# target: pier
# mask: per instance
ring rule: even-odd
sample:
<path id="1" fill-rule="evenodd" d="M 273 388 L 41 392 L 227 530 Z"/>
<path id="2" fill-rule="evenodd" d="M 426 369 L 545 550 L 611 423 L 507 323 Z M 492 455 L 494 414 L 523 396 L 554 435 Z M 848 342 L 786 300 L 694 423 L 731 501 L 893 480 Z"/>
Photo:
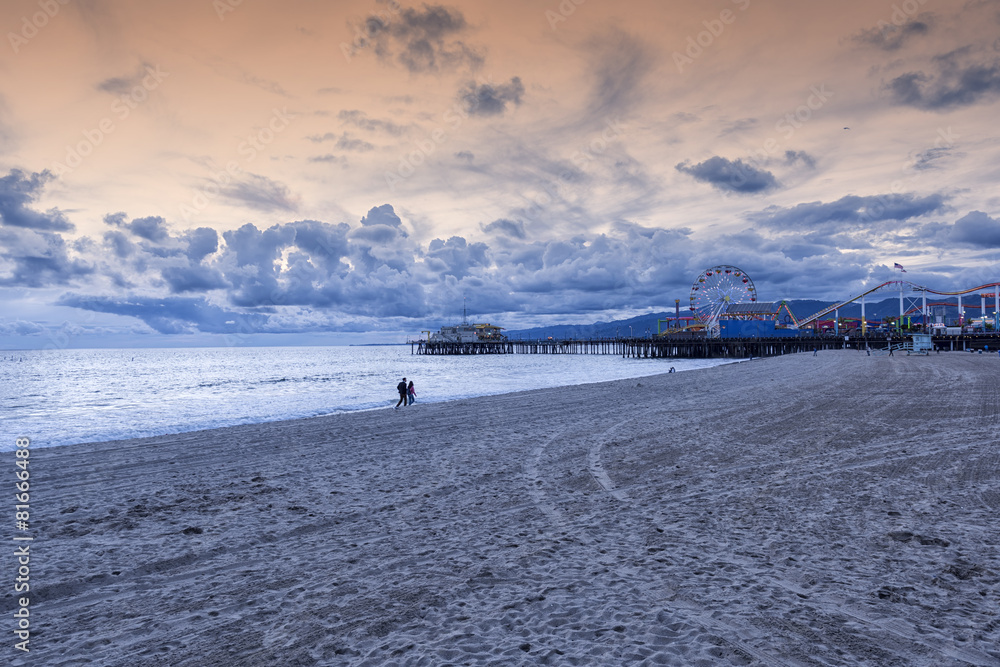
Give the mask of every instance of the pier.
<path id="1" fill-rule="evenodd" d="M 471 342 L 419 341 L 411 342 L 411 353 L 416 354 L 441 355 L 518 354 L 608 354 L 619 355 L 624 354 L 626 339 L 594 339 L 592 340 L 515 340 Z"/>
<path id="2" fill-rule="evenodd" d="M 621 356 L 626 358 L 726 358 L 768 357 L 786 354 L 834 349 L 879 350 L 911 341 L 908 336 L 883 337 L 859 337 L 811 336 L 763 338 L 713 338 L 697 337 L 621 338 L 574 340 L 514 340 L 471 342 L 445 342 L 411 341 L 411 354 L 430 355 L 535 354 L 596 354 Z M 987 350 L 993 353 L 1000 349 L 1000 334 L 965 334 L 957 336 L 934 336 L 933 341 L 936 350 L 947 351 Z"/>

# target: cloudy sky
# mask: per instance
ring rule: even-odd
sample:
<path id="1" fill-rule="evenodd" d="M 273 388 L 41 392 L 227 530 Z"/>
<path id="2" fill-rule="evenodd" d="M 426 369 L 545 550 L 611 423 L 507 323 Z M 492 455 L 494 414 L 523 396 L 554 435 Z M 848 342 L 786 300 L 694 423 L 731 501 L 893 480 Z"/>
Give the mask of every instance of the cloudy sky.
<path id="1" fill-rule="evenodd" d="M 668 309 L 687 299 L 696 274 L 716 264 L 735 264 L 750 273 L 762 301 L 794 298 L 843 299 L 893 276 L 893 263 L 903 264 L 911 280 L 941 290 L 1000 280 L 1000 3 L 995 0 L 849 0 L 833 3 L 786 0 L 517 0 L 439 4 L 368 0 L 188 0 L 138 3 L 121 0 L 6 0 L 0 11 L 0 218 L 0 347 L 400 341 L 460 317 L 463 295 L 476 318 L 515 329 L 550 322 L 588 322 Z"/>

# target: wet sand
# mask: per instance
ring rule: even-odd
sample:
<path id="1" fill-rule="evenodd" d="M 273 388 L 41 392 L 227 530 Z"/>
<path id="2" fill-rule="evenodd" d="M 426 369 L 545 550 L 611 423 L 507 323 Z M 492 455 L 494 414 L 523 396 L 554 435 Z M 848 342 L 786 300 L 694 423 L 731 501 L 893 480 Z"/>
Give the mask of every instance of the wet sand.
<path id="1" fill-rule="evenodd" d="M 872 356 L 846 351 L 796 355 L 631 380 L 143 439 L 32 450 L 32 651 L 14 664 L 219 665 L 671 664 L 677 665 L 1000 665 L 1000 360 L 991 355 Z M 2 615 L 11 620 L 13 593 L 4 593 Z"/>

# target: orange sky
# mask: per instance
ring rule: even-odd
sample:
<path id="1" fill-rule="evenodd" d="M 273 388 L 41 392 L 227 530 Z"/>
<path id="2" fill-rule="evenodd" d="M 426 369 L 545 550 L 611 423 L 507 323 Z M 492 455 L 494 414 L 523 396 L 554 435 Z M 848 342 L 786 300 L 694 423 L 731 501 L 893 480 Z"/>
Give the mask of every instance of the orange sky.
<path id="1" fill-rule="evenodd" d="M 250 222 L 260 229 L 301 219 L 355 225 L 372 207 L 391 204 L 415 248 L 426 250 L 434 239 L 454 236 L 491 245 L 484 227 L 499 219 L 523 224 L 525 242 L 552 243 L 620 234 L 623 225 L 684 232 L 692 243 L 676 276 L 722 261 L 715 238 L 729 238 L 743 257 L 777 254 L 759 266 L 780 296 L 831 296 L 846 292 L 901 257 L 939 281 L 960 280 L 961 267 L 980 265 L 992 251 L 987 243 L 943 246 L 930 225 L 948 226 L 976 210 L 994 222 L 999 210 L 996 182 L 999 4 L 991 1 L 811 2 L 749 0 L 698 2 L 568 0 L 413 4 L 367 0 L 346 2 L 235 0 L 162 2 L 11 0 L 0 8 L 7 43 L 0 50 L 0 173 L 50 171 L 56 176 L 32 194 L 34 210 L 59 209 L 72 224 L 64 239 L 100 238 L 109 213 L 162 217 L 173 235 L 204 226 L 222 233 Z M 813 203 L 896 195 L 941 197 L 944 203 L 921 214 L 919 231 L 909 217 L 874 235 L 857 229 L 823 237 L 817 264 L 836 270 L 850 253 L 851 275 L 803 283 L 792 278 L 806 259 L 781 249 L 804 242 L 760 223 L 772 211 Z M 751 172 L 751 184 L 719 181 L 738 159 Z M 95 278 L 82 292 L 111 294 L 112 284 Z M 364 38 L 372 16 L 380 18 L 381 33 Z M 136 289 L 154 295 L 156 283 L 138 280 Z"/>

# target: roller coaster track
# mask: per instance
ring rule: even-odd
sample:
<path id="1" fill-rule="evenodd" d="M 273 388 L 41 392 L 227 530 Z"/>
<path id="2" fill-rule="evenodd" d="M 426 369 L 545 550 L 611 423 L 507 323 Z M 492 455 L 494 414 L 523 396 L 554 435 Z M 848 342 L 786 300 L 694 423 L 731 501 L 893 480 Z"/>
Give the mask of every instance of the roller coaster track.
<path id="1" fill-rule="evenodd" d="M 947 307 L 956 308 L 958 304 L 951 302 L 929 302 L 925 305 L 929 308 L 934 307 Z M 922 306 L 912 306 L 903 313 L 904 317 L 920 313 Z M 968 310 L 980 310 L 982 305 L 972 302 L 965 304 L 963 303 L 962 308 Z M 843 317 L 842 315 L 841 320 L 848 321 L 855 321 L 861 319 L 858 317 Z"/>
<path id="2" fill-rule="evenodd" d="M 842 302 L 827 307 L 810 316 L 797 321 L 799 327 L 805 326 L 820 318 L 860 299 L 868 295 L 891 286 L 901 288 L 909 285 L 909 291 L 945 296 L 955 296 L 976 293 L 988 288 L 1000 288 L 1000 282 L 990 283 L 958 291 L 945 291 L 937 290 L 918 285 L 910 281 L 902 280 L 893 280 L 884 282 Z"/>
<path id="3" fill-rule="evenodd" d="M 945 302 L 929 302 L 926 304 L 928 308 L 935 307 L 949 307 L 953 308 L 957 307 L 957 303 Z M 972 302 L 962 305 L 962 309 L 975 310 L 980 310 L 982 305 Z M 904 316 L 912 315 L 920 312 L 921 307 L 915 305 L 904 312 Z"/>

